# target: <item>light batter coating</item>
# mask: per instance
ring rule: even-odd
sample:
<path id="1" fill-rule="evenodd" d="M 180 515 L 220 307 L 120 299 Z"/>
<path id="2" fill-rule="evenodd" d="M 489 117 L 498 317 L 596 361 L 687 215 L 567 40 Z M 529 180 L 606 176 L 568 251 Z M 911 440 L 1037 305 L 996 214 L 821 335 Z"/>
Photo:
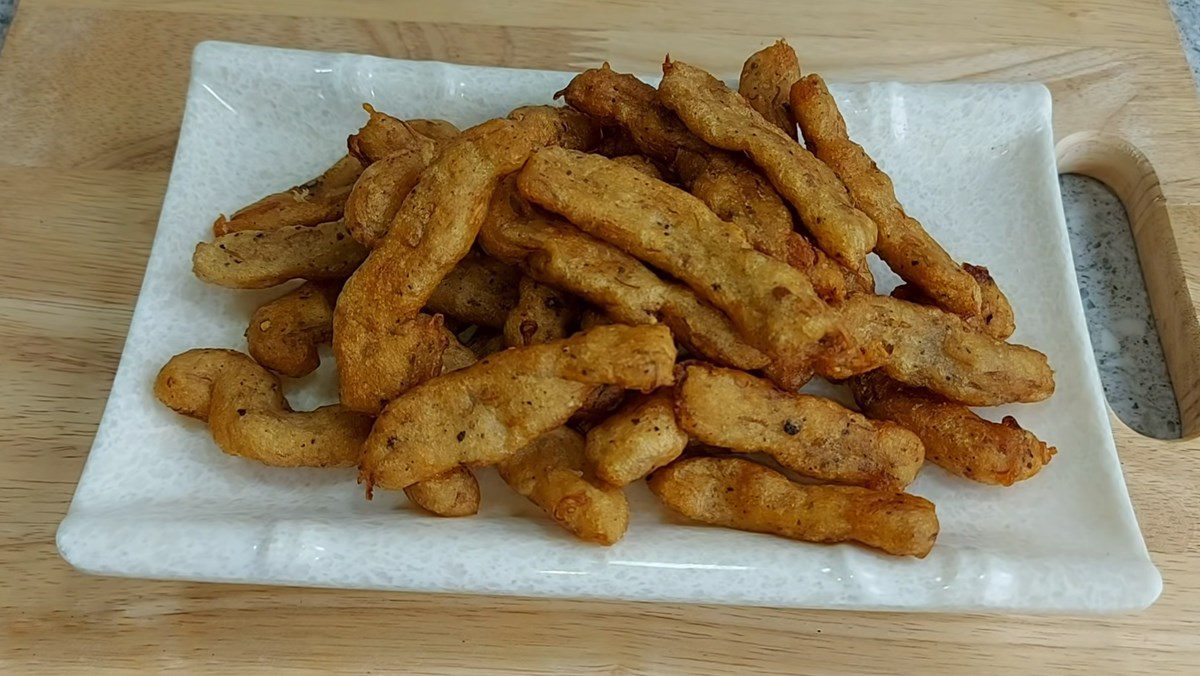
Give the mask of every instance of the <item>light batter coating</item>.
<path id="1" fill-rule="evenodd" d="M 535 148 L 557 143 L 585 147 L 592 144 L 597 133 L 591 122 L 573 111 L 545 107 L 514 110 L 511 119 L 491 121 L 467 131 L 449 145 L 424 172 L 398 213 L 390 229 L 344 287 L 335 312 L 334 351 L 338 359 L 341 401 L 351 409 L 375 414 L 385 402 L 437 373 L 444 343 L 429 339 L 429 330 L 413 319 L 445 276 L 468 253 L 487 212 L 488 202 L 499 178 L 518 169 Z"/>
<path id="2" fill-rule="evenodd" d="M 612 244 L 680 279 L 701 297 L 726 313 L 744 338 L 772 357 L 772 374 L 788 387 L 805 382 L 815 360 L 819 371 L 831 355 L 836 360 L 847 346 L 830 310 L 816 294 L 807 277 L 789 265 L 752 249 L 739 228 L 719 218 L 699 200 L 683 191 L 600 157 L 558 148 L 548 148 L 534 154 L 518 176 L 518 188 L 523 196 L 541 206 L 562 215 L 581 229 Z"/>
<path id="3" fill-rule="evenodd" d="M 654 473 L 649 480 L 650 489 L 671 509 L 697 521 L 741 530 L 773 534 L 802 541 L 831 543 L 855 541 L 893 555 L 926 556 L 932 548 L 940 528 L 933 504 L 924 498 L 904 493 L 881 491 L 849 486 L 804 485 L 791 482 L 782 474 L 751 461 L 738 458 L 697 457 L 679 461 Z"/>
<path id="4" fill-rule="evenodd" d="M 983 483 L 1007 486 L 1034 476 L 1052 459 L 1056 449 L 1039 440 L 1034 434 L 1021 428 L 1013 417 L 1007 416 L 999 423 L 985 420 L 963 405 L 947 401 L 927 391 L 903 386 L 877 371 L 850 379 L 850 386 L 859 405 L 867 415 L 873 418 L 893 421 L 914 432 L 923 442 L 928 460 L 959 476 Z"/>
<path id="5" fill-rule="evenodd" d="M 496 464 L 501 478 L 516 491 L 544 510 L 555 522 L 581 539 L 607 545 L 617 542 L 626 532 L 629 517 L 627 500 L 621 490 L 598 479 L 590 470 L 584 454 L 584 439 L 579 433 L 565 427 L 560 427 L 541 436 L 509 457 Z"/>
<path id="6" fill-rule="evenodd" d="M 691 131 L 710 144 L 727 150 L 746 153 L 767 176 L 780 194 L 792 204 L 804 225 L 826 253 L 851 270 L 862 270 L 865 266 L 866 255 L 875 247 L 877 232 L 875 223 L 851 204 L 844 188 L 830 169 L 805 149 L 763 117 L 740 95 L 703 70 L 679 61 L 668 61 L 663 65 L 664 76 L 659 88 L 660 100 L 669 108 L 675 111 Z"/>
<path id="7" fill-rule="evenodd" d="M 974 329 L 957 316 L 940 310 L 888 297 L 862 295 L 849 298 L 839 309 L 842 325 L 861 344 L 882 345 L 884 356 L 881 367 L 888 376 L 905 384 L 925 388 L 950 400 L 971 406 L 990 406 L 1016 402 L 1034 402 L 1046 399 L 1054 393 L 1054 378 L 1045 355 L 1031 348 L 1003 342 Z"/>
<path id="8" fill-rule="evenodd" d="M 924 459 L 924 450 L 917 436 L 897 424 L 873 421 L 826 398 L 782 392 L 766 381 L 742 372 L 698 364 L 687 366 L 677 388 L 676 411 L 680 428 L 698 442 L 743 453 L 766 453 L 790 470 L 824 481 L 882 489 L 901 490 L 915 479 Z"/>
<path id="9" fill-rule="evenodd" d="M 472 367 L 441 376 L 408 391 L 390 403 L 377 420 L 365 444 L 360 469 L 360 479 L 369 487 L 401 489 L 460 465 L 477 466 L 495 464 L 566 421 L 583 404 L 595 385 L 610 384 L 647 391 L 672 382 L 676 348 L 666 327 L 635 327 L 615 325 L 598 327 L 564 340 L 522 348 L 510 349 L 484 359 Z"/>
<path id="10" fill-rule="evenodd" d="M 371 426 L 371 419 L 337 405 L 325 406 L 309 412 L 293 412 L 282 394 L 280 379 L 241 352 L 221 349 L 193 349 L 175 356 L 160 370 L 154 385 L 155 397 L 178 413 L 207 422 L 215 442 L 226 453 L 278 467 L 348 467 L 357 464 L 361 446 Z"/>
<path id="11" fill-rule="evenodd" d="M 367 250 L 350 237 L 342 222 L 332 221 L 314 226 L 289 226 L 263 231 L 240 230 L 218 237 L 212 242 L 198 242 L 193 255 L 193 272 L 201 280 L 227 288 L 252 289 L 272 287 L 294 279 L 319 280 L 345 279 L 366 259 Z"/>
<path id="12" fill-rule="evenodd" d="M 878 228 L 877 253 L 902 279 L 916 285 L 940 307 L 965 317 L 976 315 L 980 310 L 980 289 L 974 278 L 953 260 L 916 219 L 907 214 L 896 198 L 892 182 L 860 146 L 849 138 L 844 121 L 833 98 L 819 75 L 809 74 L 791 89 L 792 110 L 810 148 L 817 157 L 831 168 L 848 190 L 852 203 L 875 222 Z"/>
<path id="13" fill-rule="evenodd" d="M 791 116 L 789 98 L 790 89 L 802 77 L 796 52 L 782 39 L 752 55 L 744 62 L 739 81 L 738 91 L 762 117 L 793 139 L 797 139 L 796 125 Z"/>
<path id="14" fill-rule="evenodd" d="M 609 417 L 587 433 L 586 454 L 600 479 L 617 486 L 624 486 L 644 477 L 654 470 L 676 459 L 687 446 L 689 436 L 677 426 L 675 415 L 674 393 L 672 388 L 663 388 L 649 394 L 636 396 Z"/>

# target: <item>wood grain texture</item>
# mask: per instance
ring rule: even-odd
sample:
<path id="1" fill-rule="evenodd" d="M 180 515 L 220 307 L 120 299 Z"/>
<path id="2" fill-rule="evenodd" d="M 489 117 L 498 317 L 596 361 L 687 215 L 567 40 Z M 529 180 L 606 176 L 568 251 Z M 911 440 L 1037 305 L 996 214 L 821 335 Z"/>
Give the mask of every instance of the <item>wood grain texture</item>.
<path id="1" fill-rule="evenodd" d="M 149 250 L 178 132 L 191 49 L 205 39 L 516 67 L 581 68 L 609 58 L 616 67 L 653 73 L 665 50 L 731 76 L 747 54 L 782 35 L 797 47 L 807 67 L 840 81 L 1044 81 L 1053 93 L 1061 167 L 1095 176 L 1114 188 L 1130 212 L 1188 435 L 1200 433 L 1200 353 L 1194 301 L 1200 291 L 1200 108 L 1167 8 L 1157 1 L 1003 0 L 985 4 L 934 1 L 826 3 L 810 12 L 787 0 L 755 0 L 750 6 L 709 0 L 644 3 L 530 0 L 518 6 L 481 0 L 393 1 L 23 0 L 0 63 L 0 408 L 0 671 L 167 669 L 221 671 L 403 670 L 427 673 L 479 673 L 505 669 L 531 673 L 963 672 L 1055 671 L 1181 673 L 1200 664 L 1200 441 L 1150 441 L 1111 417 L 1131 495 L 1166 590 L 1158 603 L 1143 614 L 1105 618 L 1024 617 L 789 611 L 756 608 L 560 601 L 217 585 L 94 578 L 75 573 L 54 552 L 54 530 L 65 512 L 104 405 Z"/>

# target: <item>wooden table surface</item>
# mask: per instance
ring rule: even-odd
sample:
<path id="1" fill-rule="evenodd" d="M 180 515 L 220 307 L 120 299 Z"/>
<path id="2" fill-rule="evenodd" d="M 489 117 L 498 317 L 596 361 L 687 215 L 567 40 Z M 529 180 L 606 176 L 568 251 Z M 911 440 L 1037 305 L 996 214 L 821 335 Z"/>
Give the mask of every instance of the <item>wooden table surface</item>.
<path id="1" fill-rule="evenodd" d="M 179 127 L 192 47 L 206 39 L 515 67 L 579 69 L 608 58 L 618 68 L 650 71 L 667 51 L 729 76 L 749 52 L 780 36 L 788 37 L 808 67 L 836 80 L 1044 81 L 1053 90 L 1061 168 L 1097 176 L 1111 185 L 1129 208 L 1187 432 L 1200 432 L 1200 366 L 1194 297 L 1200 275 L 1200 108 L 1169 12 L 1159 1 L 1073 0 L 962 2 L 865 0 L 808 7 L 787 0 L 634 2 L 438 0 L 286 1 L 23 0 L 0 60 L 0 577 L 0 670 L 403 670 L 415 672 L 699 672 L 1058 671 L 1161 673 L 1200 668 L 1200 442 L 1147 440 L 1113 419 L 1130 492 L 1165 587 L 1159 603 L 1141 614 L 1099 618 L 855 613 L 318 590 L 105 579 L 75 573 L 55 552 L 54 533 L 69 504 L 111 383 L 158 217 Z"/>

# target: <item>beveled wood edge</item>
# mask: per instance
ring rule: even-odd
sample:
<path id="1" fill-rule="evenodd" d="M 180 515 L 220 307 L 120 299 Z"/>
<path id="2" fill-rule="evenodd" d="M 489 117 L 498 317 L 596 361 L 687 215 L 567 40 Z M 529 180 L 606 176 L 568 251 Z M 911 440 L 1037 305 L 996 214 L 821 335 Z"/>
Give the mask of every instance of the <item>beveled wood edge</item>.
<path id="1" fill-rule="evenodd" d="M 1099 180 L 1113 191 L 1125 207 L 1138 251 L 1139 261 L 1178 406 L 1184 439 L 1200 437 L 1200 323 L 1197 318 L 1197 305 L 1191 291 L 1179 249 L 1196 250 L 1194 243 L 1179 241 L 1192 235 L 1191 223 L 1200 224 L 1200 204 L 1170 205 L 1164 196 L 1158 175 L 1148 157 L 1130 141 L 1115 135 L 1087 131 L 1070 134 L 1056 144 L 1059 172 L 1080 174 Z"/>

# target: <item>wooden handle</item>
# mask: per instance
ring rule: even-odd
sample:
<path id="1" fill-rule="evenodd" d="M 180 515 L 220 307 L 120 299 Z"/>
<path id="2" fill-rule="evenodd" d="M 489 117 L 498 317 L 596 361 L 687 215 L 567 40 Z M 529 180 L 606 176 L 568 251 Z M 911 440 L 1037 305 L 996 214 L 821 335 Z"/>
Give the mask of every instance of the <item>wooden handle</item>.
<path id="1" fill-rule="evenodd" d="M 1136 244 L 1145 283 L 1179 408 L 1184 438 L 1200 435 L 1200 325 L 1191 289 L 1198 281 L 1195 274 L 1189 274 L 1181 260 L 1180 249 L 1195 251 L 1200 242 L 1184 241 L 1188 238 L 1200 240 L 1200 204 L 1171 205 L 1164 197 L 1158 176 L 1146 155 L 1131 143 L 1120 137 L 1094 132 L 1079 132 L 1063 138 L 1056 147 L 1060 172 L 1082 174 L 1103 182 L 1117 195 L 1126 209 Z"/>

